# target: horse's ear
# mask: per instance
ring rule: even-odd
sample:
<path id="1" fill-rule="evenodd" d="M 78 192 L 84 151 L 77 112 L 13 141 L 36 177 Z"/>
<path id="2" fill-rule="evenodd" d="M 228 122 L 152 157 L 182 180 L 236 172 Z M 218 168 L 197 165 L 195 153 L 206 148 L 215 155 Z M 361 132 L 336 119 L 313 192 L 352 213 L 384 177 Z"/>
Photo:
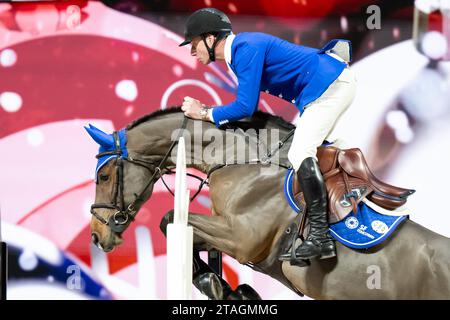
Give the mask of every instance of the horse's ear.
<path id="1" fill-rule="evenodd" d="M 94 126 L 90 124 L 89 123 L 89 127 L 84 127 L 88 133 L 96 142 L 102 146 L 109 147 L 113 147 L 114 145 L 114 140 L 113 136 L 106 133 L 102 131 Z"/>

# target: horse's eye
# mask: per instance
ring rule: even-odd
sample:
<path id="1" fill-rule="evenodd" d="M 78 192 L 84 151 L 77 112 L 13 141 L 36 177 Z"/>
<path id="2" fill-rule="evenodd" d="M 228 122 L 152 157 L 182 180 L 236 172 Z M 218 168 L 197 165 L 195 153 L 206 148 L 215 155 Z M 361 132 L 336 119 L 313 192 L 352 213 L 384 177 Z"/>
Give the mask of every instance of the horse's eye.
<path id="1" fill-rule="evenodd" d="M 105 181 L 107 181 L 109 179 L 109 175 L 105 174 L 101 174 L 99 175 L 100 179 L 100 180 Z"/>

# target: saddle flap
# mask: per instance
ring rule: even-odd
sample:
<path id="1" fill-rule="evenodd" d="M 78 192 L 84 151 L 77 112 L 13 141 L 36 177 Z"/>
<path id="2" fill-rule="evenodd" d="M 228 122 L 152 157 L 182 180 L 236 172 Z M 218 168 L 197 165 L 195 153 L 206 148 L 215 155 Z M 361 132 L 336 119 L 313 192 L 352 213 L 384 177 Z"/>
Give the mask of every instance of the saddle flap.
<path id="1" fill-rule="evenodd" d="M 320 168 L 324 178 L 328 194 L 329 220 L 330 223 L 337 222 L 345 218 L 360 201 L 372 191 L 368 184 L 364 180 L 349 176 L 343 177 L 347 174 L 342 171 L 340 166 L 339 159 L 342 150 L 335 147 L 319 147 L 317 150 L 317 154 Z M 352 203 L 352 198 L 354 199 L 354 203 Z"/>
<path id="2" fill-rule="evenodd" d="M 365 181 L 352 177 L 348 177 L 348 183 L 350 187 L 350 195 L 348 192 L 341 173 L 331 177 L 326 181 L 326 185 L 328 197 L 329 219 L 329 223 L 334 223 L 343 220 L 353 209 L 353 205 L 351 201 L 352 196 L 357 204 L 374 190 Z"/>
<path id="3" fill-rule="evenodd" d="M 346 188 L 344 180 L 342 176 L 342 172 L 331 176 L 325 181 L 327 191 L 329 223 L 334 223 L 343 220 L 351 212 L 353 208 L 351 200 L 346 191 Z M 353 177 L 349 177 L 349 184 L 351 187 L 351 192 L 357 204 L 365 197 L 373 191 L 373 190 L 368 184 L 361 180 Z M 296 174 L 294 174 L 292 181 L 292 188 L 295 202 L 299 208 L 302 213 L 306 207 L 306 203 Z"/>

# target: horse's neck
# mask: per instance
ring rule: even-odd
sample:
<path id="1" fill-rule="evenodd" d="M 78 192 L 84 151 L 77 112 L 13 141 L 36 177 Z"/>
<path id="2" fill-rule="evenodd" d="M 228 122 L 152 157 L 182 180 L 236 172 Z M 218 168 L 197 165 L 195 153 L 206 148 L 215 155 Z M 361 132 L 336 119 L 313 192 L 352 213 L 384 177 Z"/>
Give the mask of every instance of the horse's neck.
<path id="1" fill-rule="evenodd" d="M 175 139 L 179 137 L 179 130 L 181 129 L 184 117 L 183 113 L 174 113 L 160 116 L 136 127 L 129 131 L 127 147 L 129 152 L 137 154 L 142 158 L 149 160 L 161 158 L 166 155 Z M 205 146 L 202 136 L 202 132 L 207 128 L 215 128 L 213 124 L 188 119 L 184 136 L 186 145 L 186 154 L 191 157 L 187 161 L 187 166 L 196 169 L 206 173 L 214 164 L 209 164 L 204 161 L 203 156 L 203 150 Z M 176 149 L 169 156 L 167 162 L 168 166 L 176 166 L 176 159 L 171 157 L 171 155 L 176 155 Z"/>
<path id="2" fill-rule="evenodd" d="M 214 166 L 226 163 L 248 163 L 260 157 L 260 144 L 267 147 L 278 142 L 278 140 L 288 132 L 272 123 L 266 123 L 271 133 L 266 135 L 269 140 L 265 141 L 255 140 L 253 134 L 252 143 L 247 143 L 241 129 L 235 132 L 222 130 L 217 129 L 213 123 L 188 119 L 184 136 L 185 137 L 187 160 L 187 166 L 193 168 L 197 169 L 205 173 L 210 171 Z M 168 151 L 174 140 L 179 137 L 179 131 L 183 125 L 184 116 L 182 112 L 178 112 L 159 116 L 149 120 L 129 131 L 129 151 L 135 152 L 148 158 L 162 158 Z M 275 155 L 281 158 L 273 159 L 275 163 L 279 163 L 288 162 L 283 160 L 286 156 L 287 152 L 282 153 L 280 152 Z M 169 156 L 167 165 L 174 166 L 177 160 Z M 273 136 L 272 129 L 278 134 Z"/>

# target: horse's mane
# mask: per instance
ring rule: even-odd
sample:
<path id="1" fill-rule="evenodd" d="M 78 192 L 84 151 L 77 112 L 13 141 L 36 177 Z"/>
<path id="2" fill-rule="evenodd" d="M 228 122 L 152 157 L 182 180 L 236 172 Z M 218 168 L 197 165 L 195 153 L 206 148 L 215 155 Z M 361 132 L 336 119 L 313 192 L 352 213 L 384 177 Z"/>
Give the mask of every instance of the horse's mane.
<path id="1" fill-rule="evenodd" d="M 273 115 L 265 112 L 260 111 L 256 111 L 253 115 L 251 121 L 239 121 L 228 123 L 225 128 L 235 128 L 237 127 L 245 129 L 253 129 L 257 130 L 260 129 L 265 128 L 268 122 L 272 122 L 275 125 L 288 130 L 292 130 L 296 127 L 282 118 L 282 117 Z M 152 113 L 145 115 L 130 123 L 126 128 L 126 130 L 131 130 L 139 125 L 157 117 L 169 114 L 182 112 L 180 106 L 176 106 L 168 108 L 162 110 L 158 110 Z"/>
<path id="2" fill-rule="evenodd" d="M 145 122 L 146 122 L 156 117 L 169 114 L 175 113 L 182 112 L 180 106 L 175 106 L 169 108 L 157 110 L 152 113 L 145 115 L 130 123 L 126 128 L 126 130 L 130 130 Z"/>

